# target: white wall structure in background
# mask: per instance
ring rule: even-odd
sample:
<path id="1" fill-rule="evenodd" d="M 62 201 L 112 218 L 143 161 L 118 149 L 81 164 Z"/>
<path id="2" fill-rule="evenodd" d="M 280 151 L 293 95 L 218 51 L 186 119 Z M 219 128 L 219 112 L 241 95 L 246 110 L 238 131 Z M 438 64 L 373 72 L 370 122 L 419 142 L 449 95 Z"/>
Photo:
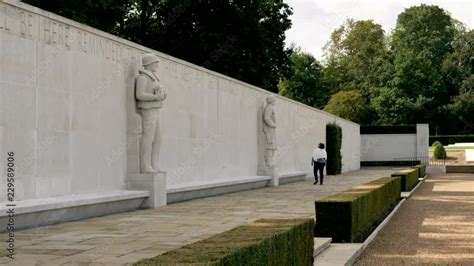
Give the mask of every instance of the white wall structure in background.
<path id="1" fill-rule="evenodd" d="M 466 149 L 465 152 L 466 161 L 469 162 L 474 162 L 474 149 Z"/>
<path id="2" fill-rule="evenodd" d="M 416 127 L 416 151 L 417 157 L 422 158 L 428 158 L 429 156 L 429 125 L 427 124 L 417 124 Z"/>
<path id="3" fill-rule="evenodd" d="M 409 157 L 416 157 L 417 152 L 416 149 L 416 134 L 361 134 L 361 146 L 362 150 L 361 155 L 361 161 L 391 161 L 396 158 Z"/>
<path id="4" fill-rule="evenodd" d="M 141 118 L 135 99 L 135 79 L 142 68 L 141 60 L 144 53 L 153 53 L 159 57 L 157 75 L 168 93 L 160 113 L 162 140 L 159 168 L 167 172 L 168 191 L 176 191 L 194 186 L 210 187 L 223 182 L 237 182 L 256 178 L 259 162 L 264 158 L 259 156 L 259 113 L 269 92 L 223 75 L 208 70 L 70 20 L 14 0 L 0 2 L 0 133 L 1 161 L 5 159 L 6 151 L 14 151 L 17 162 L 16 200 L 23 201 L 54 197 L 58 199 L 66 196 L 126 190 L 126 178 L 139 173 L 139 137 L 142 131 Z M 343 129 L 343 171 L 356 170 L 360 164 L 360 142 L 359 125 L 275 94 L 278 125 L 276 132 L 277 148 L 274 157 L 277 173 L 310 172 L 310 160 L 312 151 L 319 142 L 325 142 L 325 125 L 330 122 L 337 122 Z M 5 189 L 0 189 L 0 201 L 6 201 Z M 5 170 L 2 163 L 0 170 L 5 177 Z"/>
<path id="5" fill-rule="evenodd" d="M 416 133 L 410 134 L 361 134 L 361 161 L 392 161 L 395 159 L 405 158 L 409 157 L 428 158 L 429 140 L 429 129 L 428 124 L 416 124 Z"/>

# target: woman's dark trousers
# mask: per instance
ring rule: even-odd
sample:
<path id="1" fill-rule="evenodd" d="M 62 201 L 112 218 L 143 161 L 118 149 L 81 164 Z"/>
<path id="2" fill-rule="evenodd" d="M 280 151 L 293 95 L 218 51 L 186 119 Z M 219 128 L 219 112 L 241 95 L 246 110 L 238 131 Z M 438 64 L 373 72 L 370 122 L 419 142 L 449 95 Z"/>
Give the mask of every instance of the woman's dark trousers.
<path id="1" fill-rule="evenodd" d="M 318 181 L 318 176 L 317 174 L 319 170 L 319 181 L 321 185 L 323 185 L 324 175 L 324 171 L 325 163 L 323 163 L 315 162 L 313 166 L 314 166 L 313 172 L 314 170 L 314 175 L 315 181 Z"/>

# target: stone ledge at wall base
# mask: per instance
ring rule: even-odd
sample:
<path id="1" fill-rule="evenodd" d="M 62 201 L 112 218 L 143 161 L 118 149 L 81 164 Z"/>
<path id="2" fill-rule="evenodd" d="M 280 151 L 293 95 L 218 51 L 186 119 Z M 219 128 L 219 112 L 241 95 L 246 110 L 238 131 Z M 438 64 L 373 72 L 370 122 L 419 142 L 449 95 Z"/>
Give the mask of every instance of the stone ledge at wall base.
<path id="1" fill-rule="evenodd" d="M 204 184 L 192 184 L 188 186 L 184 187 L 169 187 L 167 190 L 167 202 L 168 204 L 202 198 L 220 195 L 235 192 L 260 188 L 266 187 L 271 180 L 271 176 L 251 176 L 249 177 L 242 177 L 238 179 L 234 180 L 227 180 L 215 181 Z"/>
<path id="2" fill-rule="evenodd" d="M 166 172 L 157 172 L 159 173 L 139 174 L 132 174 L 128 175 L 126 183 L 127 189 L 132 190 L 137 190 L 146 191 L 149 193 L 149 197 L 144 201 L 142 207 L 145 208 L 152 208 L 156 209 L 167 205 L 167 191 Z"/>
<path id="3" fill-rule="evenodd" d="M 273 187 L 279 186 L 279 178 L 277 173 L 275 167 L 264 167 L 260 166 L 257 171 L 257 175 L 260 176 L 268 176 L 270 177 L 270 181 L 266 184 L 268 185 L 266 186 Z"/>
<path id="4" fill-rule="evenodd" d="M 122 190 L 117 191 L 72 195 L 39 199 L 25 200 L 14 202 L 15 207 L 7 207 L 6 204 L 11 202 L 2 202 L 0 210 L 0 232 L 5 232 L 9 220 L 8 209 L 14 208 L 15 216 L 14 221 L 15 229 L 23 229 L 79 220 L 83 219 L 139 209 L 145 200 L 150 194 L 145 191 L 135 191 Z"/>
<path id="5" fill-rule="evenodd" d="M 279 174 L 279 184 L 285 184 L 302 181 L 305 181 L 308 175 L 306 172 L 293 172 L 289 173 Z"/>
<path id="6" fill-rule="evenodd" d="M 209 182 L 205 184 L 191 184 L 185 187 L 169 187 L 167 190 L 167 204 L 175 203 L 185 201 L 201 198 L 210 197 L 235 192 L 275 186 L 275 179 L 270 176 L 250 176 L 248 177 L 243 177 L 233 180 L 225 180 Z M 296 171 L 279 175 L 274 175 L 278 178 L 276 185 L 284 184 L 306 180 L 308 173 Z"/>

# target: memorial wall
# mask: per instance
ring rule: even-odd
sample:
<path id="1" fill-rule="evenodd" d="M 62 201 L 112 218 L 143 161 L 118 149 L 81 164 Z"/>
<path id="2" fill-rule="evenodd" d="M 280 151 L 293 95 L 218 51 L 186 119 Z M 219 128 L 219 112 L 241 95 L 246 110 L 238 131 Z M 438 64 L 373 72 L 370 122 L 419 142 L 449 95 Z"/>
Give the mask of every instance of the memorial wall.
<path id="1" fill-rule="evenodd" d="M 398 133 L 374 132 L 370 134 L 366 133 L 361 134 L 361 162 L 390 162 L 404 160 L 419 160 L 425 164 L 429 158 L 429 124 L 416 124 L 416 131 L 409 133 Z"/>
<path id="2" fill-rule="evenodd" d="M 159 113 L 162 138 L 159 168 L 167 173 L 168 188 L 178 188 L 227 180 L 233 181 L 257 176 L 258 167 L 263 161 L 261 116 L 265 98 L 269 93 L 261 89 L 78 23 L 13 0 L 0 2 L 0 134 L 1 161 L 5 161 L 7 152 L 14 152 L 17 170 L 15 200 L 23 200 L 107 191 L 124 190 L 127 175 L 139 173 L 139 139 L 141 132 L 141 117 L 135 102 L 135 80 L 141 67 L 142 54 L 153 53 L 159 57 L 158 76 L 168 95 Z M 343 128 L 343 171 L 358 169 L 360 164 L 360 142 L 359 125 L 285 98 L 275 94 L 276 134 L 277 149 L 274 156 L 276 171 L 280 174 L 296 172 L 310 172 L 311 153 L 319 142 L 325 142 L 325 125 L 330 122 L 337 122 Z M 3 188 L 0 193 L 0 201 L 6 201 L 6 193 Z M 6 178 L 1 177 L 0 186 L 5 187 Z M 1 174 L 5 177 L 5 165 L 1 164 Z"/>

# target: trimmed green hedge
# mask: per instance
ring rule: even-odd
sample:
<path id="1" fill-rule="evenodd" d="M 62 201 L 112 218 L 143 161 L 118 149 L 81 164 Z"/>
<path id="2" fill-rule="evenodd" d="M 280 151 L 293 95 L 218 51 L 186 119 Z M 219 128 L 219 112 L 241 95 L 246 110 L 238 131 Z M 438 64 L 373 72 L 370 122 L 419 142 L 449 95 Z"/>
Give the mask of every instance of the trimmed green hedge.
<path id="1" fill-rule="evenodd" d="M 314 219 L 262 219 L 250 224 L 237 227 L 231 230 L 168 252 L 153 258 L 139 261 L 135 265 L 179 265 L 183 264 L 206 265 L 312 265 L 314 244 L 313 234 L 314 226 Z"/>
<path id="2" fill-rule="evenodd" d="M 470 135 L 450 135 L 434 136 L 430 136 L 429 138 L 429 142 L 430 146 L 436 141 L 438 141 L 444 144 L 445 145 L 451 144 L 455 144 L 457 142 L 474 142 L 474 135 L 472 134 Z"/>
<path id="3" fill-rule="evenodd" d="M 391 176 L 394 177 L 400 177 L 401 179 L 401 191 L 410 191 L 415 187 L 418 182 L 419 175 L 419 171 L 418 167 L 413 169 L 409 169 L 400 171 L 392 174 Z"/>
<path id="4" fill-rule="evenodd" d="M 435 147 L 439 145 L 443 146 L 443 145 L 440 141 L 436 141 L 432 143 L 431 146 L 431 147 Z"/>
<path id="5" fill-rule="evenodd" d="M 326 170 L 328 175 L 334 175 L 341 174 L 342 162 L 341 148 L 342 144 L 342 128 L 335 123 L 331 123 L 326 125 L 326 143 L 327 159 Z"/>
<path id="6" fill-rule="evenodd" d="M 415 168 L 419 169 L 418 170 L 419 176 L 419 178 L 423 178 L 426 174 L 426 165 L 418 164 L 420 165 L 416 165 L 412 167 Z"/>
<path id="7" fill-rule="evenodd" d="M 412 160 L 409 160 L 405 161 L 362 161 L 361 160 L 360 165 L 364 167 L 384 166 L 412 166 L 416 165 L 421 164 L 421 161 L 420 160 L 416 160 L 410 161 Z"/>
<path id="8" fill-rule="evenodd" d="M 436 145 L 433 151 L 433 158 L 436 160 L 442 159 L 446 159 L 447 158 L 447 154 L 445 149 L 444 146 L 440 145 Z"/>
<path id="9" fill-rule="evenodd" d="M 371 232 L 375 226 L 379 224 L 400 200 L 401 179 L 398 177 L 385 177 L 374 181 L 358 186 L 346 191 L 320 199 L 315 202 L 316 214 L 315 236 L 320 237 L 332 237 L 333 242 L 362 242 Z"/>
<path id="10" fill-rule="evenodd" d="M 398 126 L 361 126 L 360 129 L 360 134 L 416 134 L 417 130 L 416 129 L 416 125 L 402 125 Z"/>

